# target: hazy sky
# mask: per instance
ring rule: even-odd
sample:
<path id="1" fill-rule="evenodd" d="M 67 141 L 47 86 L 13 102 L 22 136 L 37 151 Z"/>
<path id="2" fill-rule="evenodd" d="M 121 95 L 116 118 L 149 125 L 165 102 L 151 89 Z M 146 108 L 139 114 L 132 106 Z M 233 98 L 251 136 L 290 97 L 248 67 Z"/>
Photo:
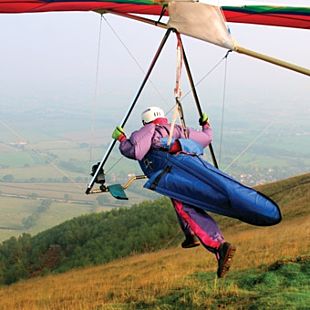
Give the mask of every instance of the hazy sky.
<path id="1" fill-rule="evenodd" d="M 128 105 L 134 97 L 143 78 L 143 74 L 136 62 L 146 71 L 164 33 L 164 30 L 116 16 L 106 15 L 102 23 L 102 28 L 97 90 L 97 99 L 95 100 L 97 58 L 100 15 L 86 12 L 71 13 L 63 12 L 59 13 L 22 14 L 13 15 L 7 14 L 0 15 L 0 40 L 1 44 L 0 73 L 0 109 L 20 107 L 22 103 L 29 108 L 57 107 L 61 105 L 65 108 L 87 110 L 94 107 L 102 112 L 108 110 L 122 118 Z M 309 77 L 236 53 L 231 53 L 227 62 L 226 101 L 232 108 L 250 104 L 257 107 L 264 106 L 303 106 L 309 102 L 310 84 Z M 306 67 L 310 68 L 310 30 L 263 26 L 234 24 L 230 23 L 231 32 L 240 45 Z M 139 103 L 138 110 L 150 105 L 162 105 L 166 110 L 173 105 L 173 91 L 175 80 L 175 39 L 173 34 L 169 40 L 151 77 L 153 84 L 148 84 Z M 184 43 L 195 81 L 200 79 L 224 57 L 226 50 L 195 39 L 183 37 Z M 204 109 L 214 104 L 220 109 L 223 99 L 223 93 L 225 66 L 223 61 L 220 66 L 199 85 L 198 92 Z M 189 88 L 185 79 L 182 85 L 184 94 Z M 134 55 L 135 60 L 129 55 L 128 50 Z M 116 32 L 123 44 L 116 38 Z M 187 108 L 192 109 L 192 105 Z"/>

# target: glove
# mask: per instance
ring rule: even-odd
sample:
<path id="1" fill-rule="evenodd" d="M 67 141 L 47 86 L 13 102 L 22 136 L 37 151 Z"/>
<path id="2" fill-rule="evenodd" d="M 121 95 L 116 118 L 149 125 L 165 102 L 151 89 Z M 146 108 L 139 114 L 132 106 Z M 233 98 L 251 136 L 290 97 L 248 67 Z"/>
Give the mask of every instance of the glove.
<path id="1" fill-rule="evenodd" d="M 112 138 L 121 142 L 122 140 L 126 139 L 126 136 L 124 131 L 122 127 L 121 126 L 117 126 L 113 132 L 112 134 Z"/>
<path id="2" fill-rule="evenodd" d="M 199 123 L 202 127 L 203 126 L 207 123 L 208 123 L 209 118 L 207 114 L 206 113 L 202 113 L 202 115 L 199 119 Z"/>

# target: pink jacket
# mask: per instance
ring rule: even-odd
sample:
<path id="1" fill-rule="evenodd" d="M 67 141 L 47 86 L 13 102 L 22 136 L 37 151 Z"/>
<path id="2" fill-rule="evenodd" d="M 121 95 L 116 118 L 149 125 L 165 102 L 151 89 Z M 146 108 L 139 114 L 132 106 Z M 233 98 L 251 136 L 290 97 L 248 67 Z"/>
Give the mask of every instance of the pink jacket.
<path id="1" fill-rule="evenodd" d="M 159 149 L 161 146 L 161 138 L 168 137 L 171 129 L 171 125 L 167 123 L 165 124 L 159 124 L 149 123 L 144 126 L 138 130 L 132 133 L 129 139 L 125 139 L 121 142 L 119 147 L 120 151 L 125 157 L 137 160 L 142 160 L 147 153 L 152 149 Z M 212 140 L 212 128 L 207 124 L 203 126 L 202 131 L 193 129 L 188 127 L 187 130 L 188 138 L 193 140 L 198 143 L 204 148 L 210 144 Z M 175 124 L 173 132 L 173 139 L 185 138 L 184 132 L 181 126 Z"/>

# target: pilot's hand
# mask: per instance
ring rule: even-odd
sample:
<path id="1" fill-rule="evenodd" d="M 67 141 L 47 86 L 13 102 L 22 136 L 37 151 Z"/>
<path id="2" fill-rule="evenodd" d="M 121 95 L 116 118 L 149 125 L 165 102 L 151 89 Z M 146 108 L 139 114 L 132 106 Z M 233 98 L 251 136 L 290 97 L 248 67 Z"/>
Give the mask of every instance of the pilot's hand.
<path id="1" fill-rule="evenodd" d="M 202 127 L 203 126 L 209 122 L 209 118 L 207 114 L 206 113 L 202 113 L 202 115 L 199 119 L 199 123 Z"/>
<path id="2" fill-rule="evenodd" d="M 113 132 L 112 134 L 112 138 L 121 142 L 122 141 L 127 138 L 126 137 L 124 130 L 121 126 L 117 126 Z"/>

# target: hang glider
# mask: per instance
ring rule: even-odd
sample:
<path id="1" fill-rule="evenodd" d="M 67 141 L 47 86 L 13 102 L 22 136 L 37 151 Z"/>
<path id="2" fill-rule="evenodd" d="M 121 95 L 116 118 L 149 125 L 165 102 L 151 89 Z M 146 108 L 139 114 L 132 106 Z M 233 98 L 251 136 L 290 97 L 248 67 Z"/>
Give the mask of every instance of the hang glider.
<path id="1" fill-rule="evenodd" d="M 171 28 L 175 29 L 178 33 L 197 38 L 233 51 L 266 61 L 303 74 L 310 76 L 310 70 L 263 54 L 258 53 L 240 46 L 237 42 L 231 35 L 225 21 L 230 22 L 281 26 L 310 29 L 310 6 L 306 7 L 286 6 L 249 5 L 239 4 L 234 0 L 222 1 L 226 6 L 221 6 L 220 0 L 202 0 L 199 2 L 192 0 L 169 1 L 155 0 L 120 0 L 116 1 L 62 0 L 0 0 L 0 13 L 31 13 L 65 11 L 94 11 L 101 14 L 110 13 L 121 15 L 121 16 L 167 29 Z M 145 18 L 140 15 L 156 15 L 160 17 L 156 20 Z M 168 15 L 170 20 L 165 24 L 160 22 L 162 16 Z"/>
<path id="2" fill-rule="evenodd" d="M 192 0 L 169 1 L 151 0 L 86 1 L 82 0 L 77 1 L 71 0 L 0 0 L 0 13 L 32 13 L 66 11 L 94 11 L 101 14 L 112 13 L 168 29 L 166 33 L 134 101 L 123 120 L 120 127 L 124 127 L 131 113 L 163 47 L 171 31 L 175 32 L 180 39 L 179 34 L 185 34 L 237 52 L 242 53 L 271 62 L 310 76 L 310 70 L 286 63 L 264 55 L 253 52 L 239 46 L 231 35 L 226 22 L 257 24 L 310 29 L 310 7 L 298 8 L 300 7 L 260 6 L 229 5 L 229 1 L 225 1 L 225 6 L 221 6 L 219 0 L 203 0 L 199 2 Z M 274 202 L 253 190 L 243 186 L 218 170 L 216 161 L 212 160 L 216 169 L 206 163 L 201 166 L 191 161 L 182 165 L 177 161 L 173 163 L 174 167 L 180 168 L 175 175 L 170 174 L 169 177 L 174 177 L 177 182 L 181 181 L 190 185 L 190 196 L 182 187 L 170 188 L 170 184 L 157 184 L 157 191 L 177 199 L 191 203 L 187 198 L 191 196 L 202 198 L 194 203 L 204 209 L 240 219 L 251 224 L 264 226 L 277 224 L 281 219 L 281 214 L 279 208 Z M 86 189 L 86 194 L 98 192 L 109 192 L 118 199 L 126 199 L 124 192 L 125 186 L 118 184 L 106 186 L 103 168 L 115 144 L 113 139 L 101 161 L 93 167 L 92 172 L 93 177 Z M 186 173 L 186 167 L 193 167 L 189 170 L 194 172 L 194 165 L 200 173 L 205 167 L 207 180 L 213 178 L 212 184 L 207 188 L 207 182 L 199 177 L 194 182 L 198 184 L 197 189 L 201 188 L 206 193 L 213 193 L 212 197 L 200 195 L 200 192 L 191 192 L 192 184 L 188 182 L 193 173 Z M 195 87 L 187 63 L 186 67 L 192 86 L 193 95 L 195 93 Z M 170 17 L 166 24 L 159 22 L 164 15 Z M 148 19 L 140 15 L 156 15 L 157 20 Z M 200 116 L 202 111 L 198 103 L 198 97 L 194 96 Z M 99 190 L 91 191 L 95 183 L 100 185 Z M 153 188 L 153 181 L 158 181 L 155 175 L 156 180 L 150 179 L 146 185 L 152 183 L 149 188 Z M 183 56 L 185 61 L 186 57 L 183 49 Z M 213 203 L 205 203 L 209 200 Z"/>
<path id="3" fill-rule="evenodd" d="M 130 13 L 148 15 L 161 15 L 163 11 L 163 7 L 171 3 L 199 3 L 193 1 L 171 1 L 149 0 L 127 0 L 105 1 L 83 0 L 80 1 L 72 0 L 0 0 L 0 13 L 28 13 L 60 11 L 112 11 L 118 13 Z M 227 22 L 267 25 L 299 28 L 310 29 L 310 7 L 302 7 L 279 5 L 241 5 L 233 1 L 221 1 L 227 5 L 220 6 Z M 204 0 L 198 4 L 217 5 L 220 1 Z M 169 16 L 169 9 L 164 14 Z"/>

